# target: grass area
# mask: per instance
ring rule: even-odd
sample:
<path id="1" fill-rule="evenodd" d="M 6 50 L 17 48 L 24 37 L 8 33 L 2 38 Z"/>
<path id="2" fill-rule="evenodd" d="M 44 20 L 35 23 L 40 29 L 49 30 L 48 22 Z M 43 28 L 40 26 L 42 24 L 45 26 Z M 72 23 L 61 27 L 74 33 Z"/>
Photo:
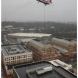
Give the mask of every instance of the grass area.
<path id="1" fill-rule="evenodd" d="M 74 67 L 72 68 L 77 68 L 77 62 L 74 62 L 70 64 Z"/>

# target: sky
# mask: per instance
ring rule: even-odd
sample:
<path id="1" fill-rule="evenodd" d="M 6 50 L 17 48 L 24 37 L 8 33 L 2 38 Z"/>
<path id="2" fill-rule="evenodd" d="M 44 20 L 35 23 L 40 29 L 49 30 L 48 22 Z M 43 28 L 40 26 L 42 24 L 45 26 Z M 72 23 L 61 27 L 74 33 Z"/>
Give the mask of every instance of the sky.
<path id="1" fill-rule="evenodd" d="M 24 22 L 31 22 L 38 21 L 42 21 L 46 20 L 44 21 L 60 22 L 77 22 L 77 0 L 54 0 L 51 2 L 53 3 L 45 6 L 43 3 L 41 3 L 35 0 L 1 0 L 1 21 L 9 21 Z"/>

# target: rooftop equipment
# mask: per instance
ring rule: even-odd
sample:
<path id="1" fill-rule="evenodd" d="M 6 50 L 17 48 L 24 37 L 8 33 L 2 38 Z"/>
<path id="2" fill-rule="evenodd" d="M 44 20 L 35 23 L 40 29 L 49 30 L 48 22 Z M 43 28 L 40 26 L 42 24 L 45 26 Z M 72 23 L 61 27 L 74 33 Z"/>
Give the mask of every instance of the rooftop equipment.
<path id="1" fill-rule="evenodd" d="M 52 71 L 52 66 L 47 66 L 49 67 L 45 67 L 38 69 L 36 69 L 36 73 L 39 75 L 45 73 L 49 71 Z"/>

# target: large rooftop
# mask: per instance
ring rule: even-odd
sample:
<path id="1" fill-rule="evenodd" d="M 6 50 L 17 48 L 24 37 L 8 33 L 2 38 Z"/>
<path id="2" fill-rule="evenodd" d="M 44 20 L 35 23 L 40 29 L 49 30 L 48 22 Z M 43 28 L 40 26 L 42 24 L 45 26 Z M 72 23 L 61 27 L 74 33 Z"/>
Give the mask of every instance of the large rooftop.
<path id="1" fill-rule="evenodd" d="M 20 45 L 4 45 L 6 46 L 2 46 L 2 52 L 3 52 L 5 56 L 10 55 L 14 55 L 22 53 L 31 52 L 30 50 L 26 49 L 25 49 Z"/>
<path id="2" fill-rule="evenodd" d="M 61 67 L 60 66 L 56 67 L 49 62 L 41 61 L 43 62 L 38 62 L 29 64 L 25 64 L 14 67 L 15 71 L 19 77 L 20 78 L 28 78 L 29 75 L 31 78 L 78 78 L 76 76 L 66 70 Z"/>
<path id="3" fill-rule="evenodd" d="M 46 36 L 47 37 L 52 35 L 53 34 L 49 34 L 37 33 L 15 33 L 11 34 L 8 34 L 8 36 L 12 36 L 21 37 L 45 37 Z"/>
<path id="4" fill-rule="evenodd" d="M 33 40 L 29 41 L 29 42 L 35 45 L 40 47 L 41 48 L 45 48 L 46 49 L 51 48 L 53 47 L 49 44 L 44 44 L 40 42 Z"/>
<path id="5" fill-rule="evenodd" d="M 28 42 L 35 44 L 36 46 L 43 47 L 45 45 L 37 41 L 33 40 L 32 40 Z"/>
<path id="6" fill-rule="evenodd" d="M 70 41 L 63 39 L 56 38 L 52 38 L 52 40 L 54 40 L 64 43 L 69 44 L 70 42 Z"/>
<path id="7" fill-rule="evenodd" d="M 58 51 L 65 53 L 63 52 L 68 52 L 68 50 L 62 48 L 55 45 L 52 46 L 52 47 L 58 50 L 60 50 Z"/>

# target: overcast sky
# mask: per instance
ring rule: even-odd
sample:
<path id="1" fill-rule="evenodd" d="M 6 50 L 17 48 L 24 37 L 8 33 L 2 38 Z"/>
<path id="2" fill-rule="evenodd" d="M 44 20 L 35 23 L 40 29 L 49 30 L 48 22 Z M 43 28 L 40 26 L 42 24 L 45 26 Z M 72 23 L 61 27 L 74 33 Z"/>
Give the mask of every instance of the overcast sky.
<path id="1" fill-rule="evenodd" d="M 44 7 L 45 9 L 45 21 L 61 22 L 76 22 L 77 20 L 77 0 L 53 0 L 52 3 L 52 4 L 44 6 L 44 5 L 43 3 L 39 3 L 35 0 L 0 0 L 2 1 L 1 4 L 2 5 L 1 8 L 1 17 L 2 21 L 19 21 L 23 22 L 34 21 L 44 21 Z"/>

